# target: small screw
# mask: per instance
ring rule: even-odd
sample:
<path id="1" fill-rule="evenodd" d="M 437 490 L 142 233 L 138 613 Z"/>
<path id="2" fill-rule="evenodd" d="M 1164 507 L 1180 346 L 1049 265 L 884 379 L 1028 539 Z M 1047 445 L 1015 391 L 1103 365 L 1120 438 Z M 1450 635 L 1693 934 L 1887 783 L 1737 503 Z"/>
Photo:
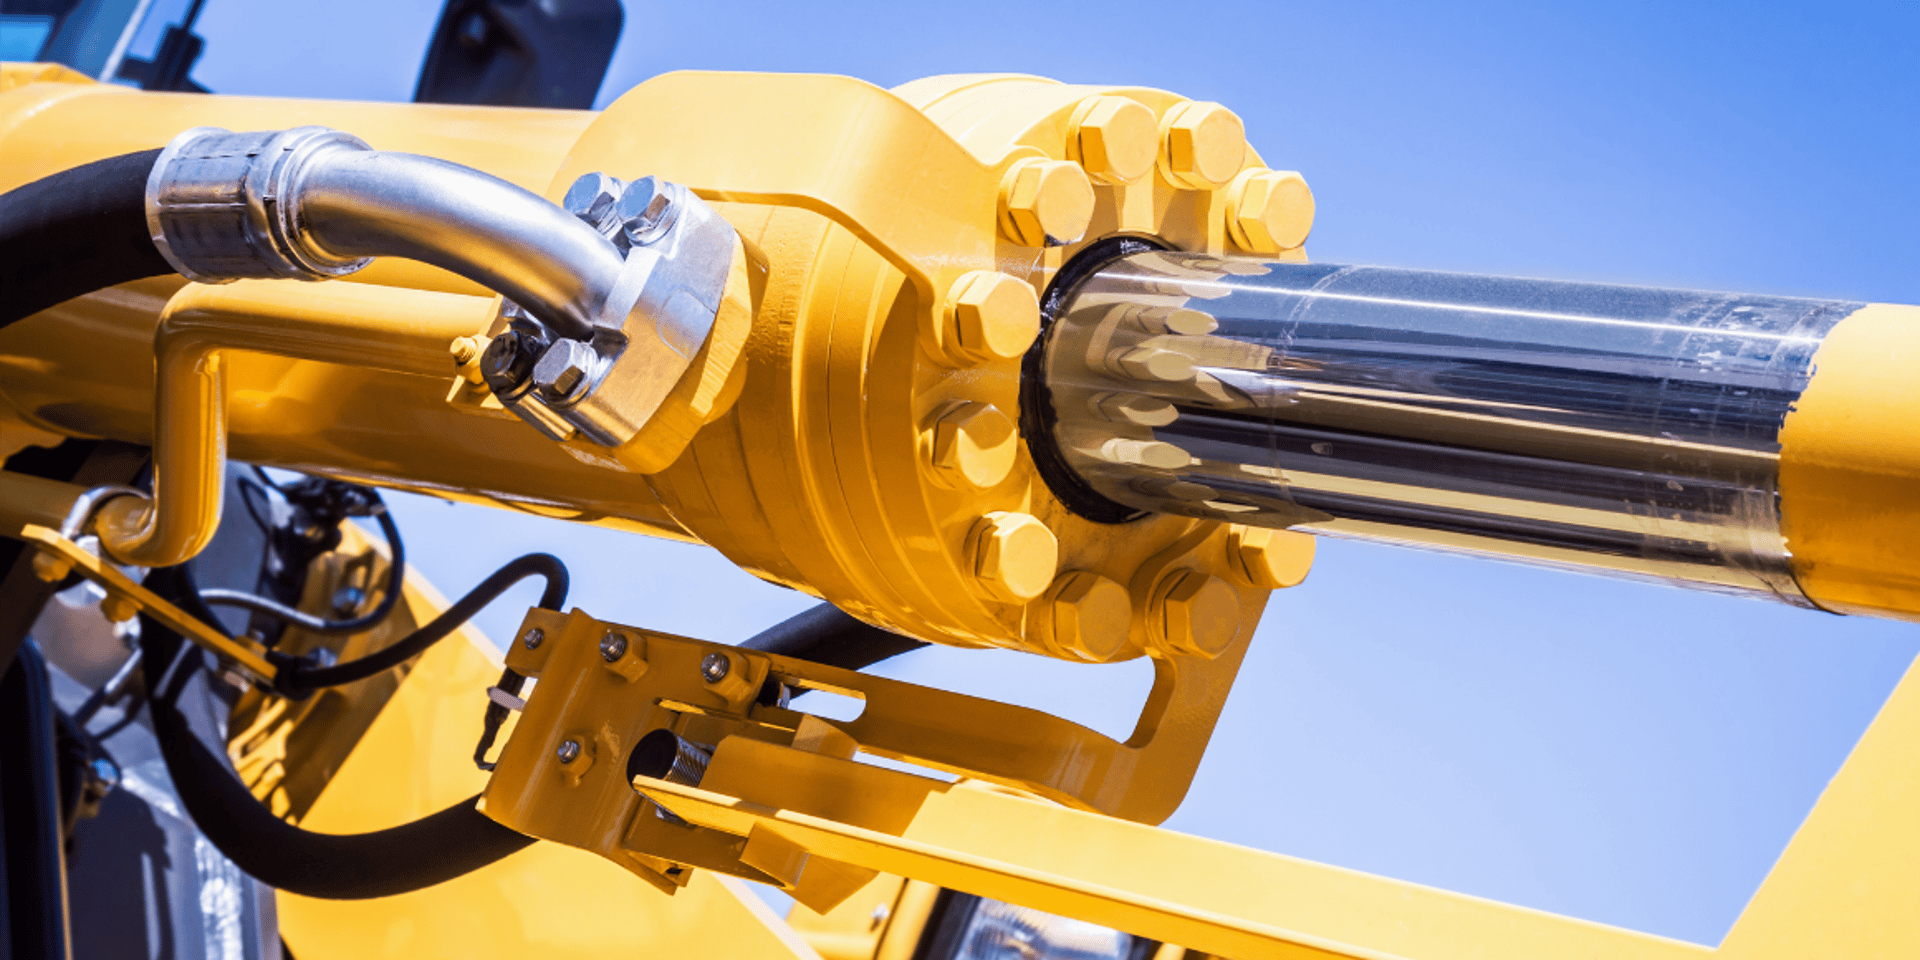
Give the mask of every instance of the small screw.
<path id="1" fill-rule="evenodd" d="M 877 929 L 890 917 L 890 908 L 886 903 L 874 905 L 870 915 L 870 929 Z"/>
<path id="2" fill-rule="evenodd" d="M 571 764 L 580 756 L 581 746 L 577 740 L 569 739 L 562 742 L 557 749 L 556 756 L 561 764 Z"/>
<path id="3" fill-rule="evenodd" d="M 610 630 L 603 638 L 599 646 L 600 653 L 606 662 L 611 663 L 620 659 L 628 649 L 628 641 L 624 635 Z"/>
<path id="4" fill-rule="evenodd" d="M 352 586 L 345 586 L 336 591 L 332 598 L 333 608 L 337 614 L 349 614 L 358 608 L 365 598 L 365 594 L 360 588 Z"/>
<path id="5" fill-rule="evenodd" d="M 726 655 L 716 652 L 705 655 L 702 659 L 700 665 L 700 673 L 708 683 L 717 683 L 726 677 L 730 671 L 730 660 Z"/>
<path id="6" fill-rule="evenodd" d="M 530 651 L 536 649 L 544 642 L 545 634 L 543 628 L 535 627 L 527 630 L 523 636 L 522 641 L 524 648 Z"/>

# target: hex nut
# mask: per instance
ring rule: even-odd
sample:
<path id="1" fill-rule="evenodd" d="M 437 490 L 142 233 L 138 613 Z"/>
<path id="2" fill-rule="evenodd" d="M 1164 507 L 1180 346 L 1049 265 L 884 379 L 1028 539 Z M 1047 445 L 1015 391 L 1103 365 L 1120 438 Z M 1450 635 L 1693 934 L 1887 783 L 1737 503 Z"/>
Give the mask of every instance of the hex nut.
<path id="1" fill-rule="evenodd" d="M 1278 589 L 1297 585 L 1306 578 L 1313 560 L 1317 541 L 1313 536 L 1296 531 L 1240 525 L 1229 526 L 1226 543 L 1230 567 L 1242 580 L 1252 586 L 1265 589 Z"/>
<path id="2" fill-rule="evenodd" d="M 1228 184 L 1240 170 L 1246 158 L 1247 147 L 1243 122 L 1230 110 L 1218 103 L 1189 101 L 1173 107 L 1161 119 L 1160 173 L 1173 185 L 1193 189 L 1214 189 Z"/>
<path id="3" fill-rule="evenodd" d="M 1087 571 L 1070 571 L 1057 578 L 1048 592 L 1047 616 L 1043 621 L 1044 639 L 1058 655 L 1093 662 L 1105 662 L 1112 659 L 1126 644 L 1130 631 L 1132 604 L 1127 589 L 1112 579 Z"/>
<path id="4" fill-rule="evenodd" d="M 980 519 L 971 532 L 969 544 L 974 572 L 982 587 L 996 599 L 1009 603 L 1026 603 L 1041 595 L 1053 580 L 1059 556 L 1057 539 L 1044 523 L 1029 514 L 1012 512 L 992 512 Z"/>
<path id="5" fill-rule="evenodd" d="M 71 574 L 74 566 L 72 562 L 64 558 L 48 552 L 35 552 L 32 561 L 32 568 L 36 577 L 47 583 L 58 583 Z"/>
<path id="6" fill-rule="evenodd" d="M 1000 224 L 1007 239 L 1022 246 L 1037 247 L 1071 244 L 1082 238 L 1091 222 L 1095 204 L 1091 179 L 1080 165 L 1070 162 L 1030 158 L 1019 161 L 1009 169 L 1002 183 L 1000 209 Z"/>
<path id="7" fill-rule="evenodd" d="M 1105 95 L 1088 98 L 1079 104 L 1070 123 L 1069 139 L 1080 163 L 1093 180 L 1106 184 L 1122 184 L 1136 181 L 1152 171 L 1158 152 L 1158 120 L 1147 106 L 1127 97 Z"/>
<path id="8" fill-rule="evenodd" d="M 945 315 L 944 352 L 948 358 L 962 365 L 999 359 L 1014 359 L 1023 355 L 1040 332 L 1040 313 L 1038 296 L 1030 285 L 1014 277 L 993 271 L 973 271 L 961 276 L 950 288 Z"/>
<path id="9" fill-rule="evenodd" d="M 1240 249 L 1250 253 L 1272 255 L 1304 245 L 1313 224 L 1315 205 L 1311 191 L 1299 173 L 1289 171 L 1249 170 L 1236 177 L 1229 188 L 1227 198 L 1227 225 L 1230 238 Z"/>
<path id="10" fill-rule="evenodd" d="M 1241 611 L 1237 592 L 1226 581 L 1195 570 L 1179 570 L 1164 578 L 1156 590 L 1150 613 L 1150 623 L 1157 638 L 1170 653 L 1213 659 L 1225 651 L 1237 635 L 1241 625 Z"/>
<path id="11" fill-rule="evenodd" d="M 992 404 L 966 402 L 951 406 L 936 420 L 932 429 L 931 460 L 939 475 L 951 485 L 985 489 L 997 485 L 1007 477 L 1016 461 L 1019 447 L 1017 428 L 1009 417 Z"/>

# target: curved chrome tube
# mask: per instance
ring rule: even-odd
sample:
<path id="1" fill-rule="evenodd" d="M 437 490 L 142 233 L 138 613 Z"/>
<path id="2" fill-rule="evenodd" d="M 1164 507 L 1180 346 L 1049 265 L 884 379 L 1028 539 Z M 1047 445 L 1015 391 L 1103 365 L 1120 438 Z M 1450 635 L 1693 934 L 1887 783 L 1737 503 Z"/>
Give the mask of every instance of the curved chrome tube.
<path id="1" fill-rule="evenodd" d="M 374 256 L 399 256 L 439 266 L 498 292 L 564 337 L 587 338 L 603 315 L 624 263 L 622 252 L 599 231 L 536 194 L 480 171 L 423 156 L 375 151 L 356 137 L 319 126 L 277 132 L 236 134 L 211 128 L 192 129 L 176 138 L 157 159 L 147 187 L 148 222 L 156 246 L 184 276 L 204 282 L 276 277 L 321 280 L 352 273 Z"/>

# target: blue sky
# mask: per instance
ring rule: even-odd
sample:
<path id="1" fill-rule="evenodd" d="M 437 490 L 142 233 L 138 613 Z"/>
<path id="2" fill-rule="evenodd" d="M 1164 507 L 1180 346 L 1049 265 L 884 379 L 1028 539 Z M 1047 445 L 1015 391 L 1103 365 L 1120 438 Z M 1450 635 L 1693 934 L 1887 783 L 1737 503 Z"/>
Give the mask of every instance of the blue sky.
<path id="1" fill-rule="evenodd" d="M 1920 70 L 1920 5 L 1210 3 L 1203 6 L 1100 4 L 630 4 L 626 27 L 602 102 L 657 72 L 685 68 L 836 72 L 890 85 L 933 73 L 1007 71 L 1161 87 L 1232 106 L 1271 165 L 1301 170 L 1315 189 L 1320 216 L 1308 251 L 1318 260 L 1920 303 Z M 1189 800 L 1168 825 L 1176 829 L 1683 939 L 1717 943 L 1920 645 L 1920 629 L 1663 588 L 1350 543 L 1326 542 L 1308 583 L 1275 596 Z M 415 562 L 446 592 L 455 594 L 519 551 L 552 549 L 581 572 L 575 600 L 595 615 L 713 639 L 738 640 L 810 602 L 739 573 L 710 550 L 412 500 L 398 506 Z M 195 78 L 218 92 L 406 100 L 438 5 L 430 0 L 210 1 L 200 23 L 209 48 Z M 1117 733 L 1128 728 L 1148 679 L 1142 664 L 1075 668 L 1020 655 L 936 650 L 893 661 L 889 675 L 1040 706 Z M 481 619 L 494 636 L 510 633 L 523 607 L 505 601 Z"/>

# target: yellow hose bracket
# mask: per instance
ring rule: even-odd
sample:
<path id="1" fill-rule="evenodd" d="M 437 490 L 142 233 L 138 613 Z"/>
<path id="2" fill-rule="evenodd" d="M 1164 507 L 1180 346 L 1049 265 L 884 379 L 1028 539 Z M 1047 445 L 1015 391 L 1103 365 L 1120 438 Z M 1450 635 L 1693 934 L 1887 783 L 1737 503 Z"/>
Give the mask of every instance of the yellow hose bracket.
<path id="1" fill-rule="evenodd" d="M 754 741 L 778 749 L 768 757 L 827 756 L 848 760 L 862 753 L 997 784 L 1091 813 L 1154 824 L 1173 813 L 1186 792 L 1245 651 L 1246 632 L 1219 655 L 1156 658 L 1156 680 L 1132 736 L 1124 742 L 1043 712 L 781 656 L 600 621 L 578 610 L 569 614 L 532 609 L 506 655 L 506 666 L 537 680 L 483 796 L 486 814 L 519 832 L 590 850 L 667 889 L 683 885 L 696 867 L 779 886 L 817 911 L 824 911 L 871 879 L 871 873 L 796 862 L 798 853 L 771 840 L 756 844 L 688 826 L 635 793 L 631 783 L 645 738 L 667 731 L 706 752 L 723 742 Z M 755 775 L 792 781 L 792 788 L 822 797 L 841 795 L 843 783 L 774 764 Z M 860 701 L 857 717 L 833 721 L 804 711 L 832 696 Z M 883 802 L 878 794 L 845 802 Z"/>
<path id="2" fill-rule="evenodd" d="M 278 672 L 257 646 L 224 635 L 156 595 L 112 565 L 51 528 L 31 524 L 22 528 L 19 537 L 101 587 L 108 596 L 102 607 L 118 619 L 128 619 L 138 612 L 143 612 L 190 640 L 238 665 L 259 680 L 270 685 Z"/>

